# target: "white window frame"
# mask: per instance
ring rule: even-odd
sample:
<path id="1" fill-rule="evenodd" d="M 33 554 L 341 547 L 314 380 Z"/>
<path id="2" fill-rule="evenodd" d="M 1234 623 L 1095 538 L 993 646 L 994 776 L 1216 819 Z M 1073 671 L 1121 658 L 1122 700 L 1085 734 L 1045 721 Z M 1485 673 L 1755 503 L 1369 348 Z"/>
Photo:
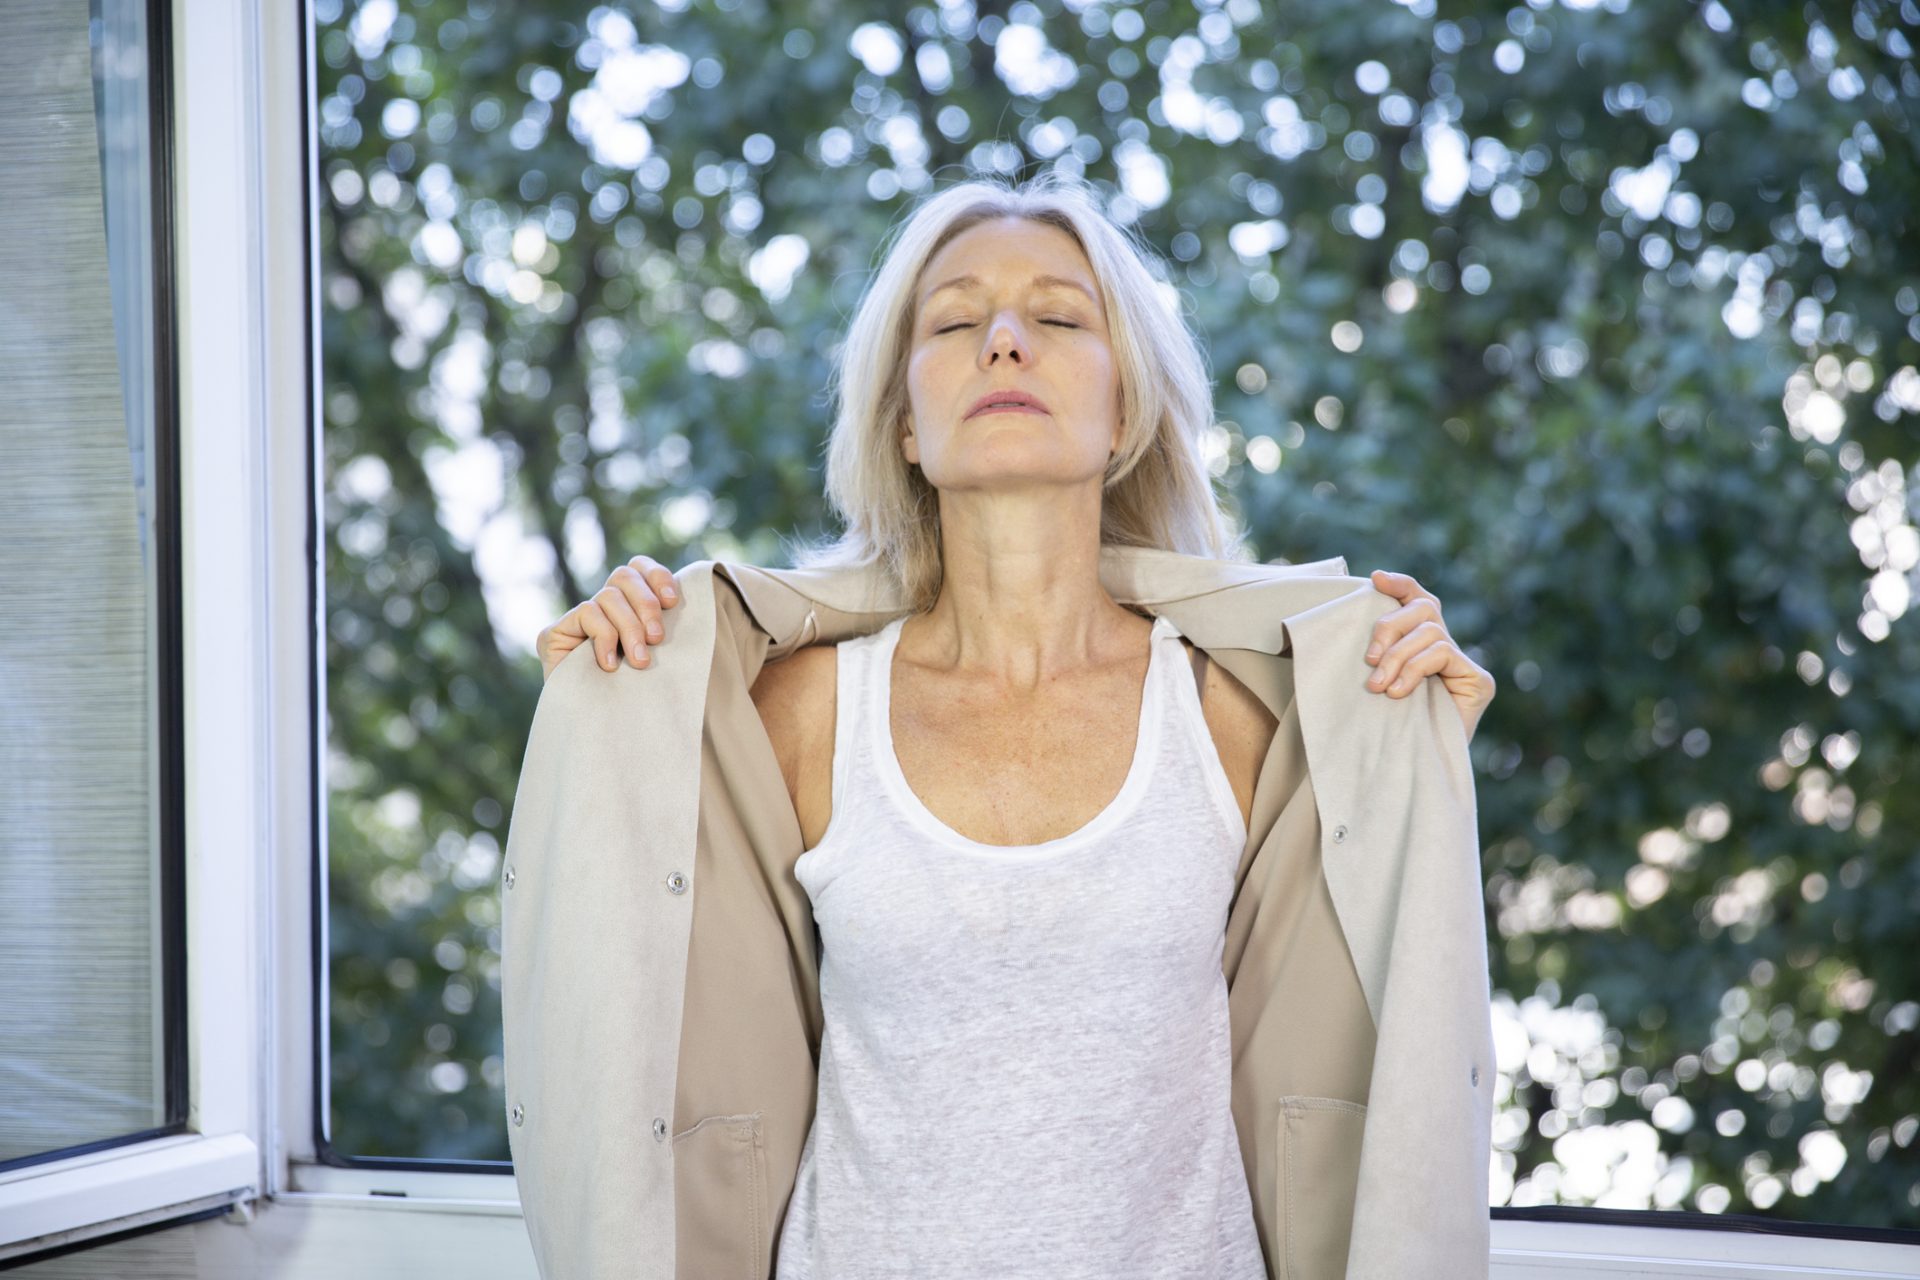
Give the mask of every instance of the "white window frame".
<path id="1" fill-rule="evenodd" d="M 263 784 L 262 619 L 256 606 L 265 569 L 257 518 L 261 456 L 256 443 L 264 394 L 250 257 L 234 248 L 256 243 L 257 208 L 233 194 L 246 190 L 251 81 L 236 72 L 259 65 L 241 47 L 251 5 L 176 1 L 171 23 L 174 208 L 155 211 L 156 225 L 173 224 L 180 405 L 182 651 L 189 1132 L 100 1150 L 0 1174 L 0 1260 L 257 1197 L 265 1183 L 260 1045 L 265 1031 L 261 924 L 268 790 Z"/>
<path id="2" fill-rule="evenodd" d="M 307 190 L 315 149 L 310 112 L 301 99 L 313 82 L 305 7 L 254 0 L 172 0 L 182 450 L 190 1126 L 193 1132 L 0 1175 L 0 1259 L 232 1204 L 229 1219 L 255 1230 L 289 1222 L 286 1250 L 300 1252 L 300 1275 L 333 1275 L 348 1257 L 429 1258 L 433 1274 L 534 1278 L 514 1180 L 503 1174 L 343 1168 L 317 1162 L 313 992 L 325 990 L 325 968 L 316 976 L 315 839 L 324 848 L 324 807 L 315 812 L 314 707 L 324 716 L 320 566 L 308 551 L 318 451 L 317 251 Z M 1493 1219 L 1491 1273 L 1497 1279 L 1608 1280 L 1651 1273 L 1709 1279 L 1920 1276 L 1920 1244 L 1783 1232 L 1686 1228 L 1651 1210 L 1644 1224 Z M 183 1230 L 228 1230 L 218 1221 Z"/>

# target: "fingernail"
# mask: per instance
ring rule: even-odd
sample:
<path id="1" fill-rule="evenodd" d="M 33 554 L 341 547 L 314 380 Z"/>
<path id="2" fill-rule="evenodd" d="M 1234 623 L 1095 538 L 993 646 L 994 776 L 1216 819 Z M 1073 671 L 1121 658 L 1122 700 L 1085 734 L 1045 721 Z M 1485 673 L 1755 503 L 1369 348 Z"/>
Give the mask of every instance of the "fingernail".
<path id="1" fill-rule="evenodd" d="M 1370 661 L 1377 659 L 1382 651 L 1380 645 L 1375 644 L 1366 651 L 1366 658 Z"/>
<path id="2" fill-rule="evenodd" d="M 603 657 L 602 662 L 604 667 L 610 670 L 615 668 L 616 664 L 616 656 L 610 653 Z"/>
<path id="3" fill-rule="evenodd" d="M 662 597 L 666 600 L 671 600 L 675 598 L 677 593 L 673 587 L 665 587 L 662 591 Z"/>
<path id="4" fill-rule="evenodd" d="M 650 642 L 659 642 L 663 637 L 663 633 L 661 627 L 657 625 L 649 625 L 647 628 L 647 635 Z"/>

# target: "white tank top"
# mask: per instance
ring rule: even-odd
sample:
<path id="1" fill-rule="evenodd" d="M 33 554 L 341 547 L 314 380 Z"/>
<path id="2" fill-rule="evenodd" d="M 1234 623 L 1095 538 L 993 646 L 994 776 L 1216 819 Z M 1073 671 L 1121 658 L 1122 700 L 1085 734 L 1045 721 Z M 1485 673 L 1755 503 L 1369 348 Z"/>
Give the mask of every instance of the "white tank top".
<path id="1" fill-rule="evenodd" d="M 1231 1044 L 1223 955 L 1225 925 L 1246 827 L 1206 725 L 1176 627 L 1156 617 L 1132 764 L 1112 802 L 1079 830 L 1038 844 L 1000 847 L 965 838 L 933 815 L 906 784 L 890 736 L 890 671 L 904 616 L 872 634 L 840 642 L 830 827 L 794 865 L 820 930 L 823 1019 L 816 1108 L 777 1248 L 776 1280 L 859 1280 L 863 1277 L 1266 1280 L 1250 1196 L 1230 1107 Z"/>

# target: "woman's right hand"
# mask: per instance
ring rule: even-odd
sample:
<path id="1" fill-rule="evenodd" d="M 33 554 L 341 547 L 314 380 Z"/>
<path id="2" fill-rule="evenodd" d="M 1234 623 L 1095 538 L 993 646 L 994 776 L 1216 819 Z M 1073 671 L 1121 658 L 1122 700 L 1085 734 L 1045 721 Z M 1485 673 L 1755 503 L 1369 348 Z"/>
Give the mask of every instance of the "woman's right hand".
<path id="1" fill-rule="evenodd" d="M 543 668 L 543 682 L 562 659 L 583 641 L 592 640 L 599 666 L 613 671 L 623 648 L 631 665 L 642 669 L 650 663 L 646 644 L 659 642 L 663 634 L 661 611 L 678 603 L 680 596 L 672 571 L 649 556 L 637 555 L 612 571 L 602 589 L 537 634 L 536 647 Z"/>

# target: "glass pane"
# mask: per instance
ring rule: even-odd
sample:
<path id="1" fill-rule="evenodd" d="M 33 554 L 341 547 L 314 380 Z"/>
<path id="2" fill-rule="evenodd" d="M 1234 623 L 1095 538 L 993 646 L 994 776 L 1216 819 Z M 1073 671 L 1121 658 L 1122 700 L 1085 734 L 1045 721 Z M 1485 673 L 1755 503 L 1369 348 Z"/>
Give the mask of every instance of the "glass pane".
<path id="1" fill-rule="evenodd" d="M 146 6 L 134 0 L 42 0 L 9 6 L 0 54 L 0 164 L 8 189 L 0 205 L 0 672 L 0 1136 L 0 1163 L 147 1132 L 167 1124 L 166 964 L 157 776 L 158 669 L 154 511 L 154 307 Z"/>
<path id="2" fill-rule="evenodd" d="M 515 762 L 515 724 L 529 713 L 536 680 L 499 650 L 477 582 L 467 512 L 438 513 L 423 470 L 458 452 L 461 467 L 496 456 L 489 441 L 464 439 L 455 424 L 469 390 L 452 384 L 423 397 L 459 324 L 418 324 L 451 294 L 438 268 L 425 274 L 406 246 L 427 213 L 412 194 L 429 144 L 470 89 L 455 72 L 485 41 L 446 5 L 425 12 L 317 3 L 315 104 L 321 181 L 316 191 L 322 302 L 322 455 L 327 715 L 327 958 L 323 1144 L 335 1156 L 506 1160 L 502 1114 L 496 877 Z M 401 119 L 433 95 L 438 122 L 418 133 Z M 434 45 L 433 32 L 467 46 L 457 57 Z M 409 298 L 385 296 L 397 283 Z"/>
<path id="3" fill-rule="evenodd" d="M 450 0 L 395 6 L 316 0 L 325 416 L 333 1123 L 349 1152 L 503 1155 L 497 1020 L 497 847 L 539 675 L 531 637 L 636 552 L 675 566 L 712 555 L 781 562 L 780 537 L 819 533 L 829 364 L 887 231 L 914 203 L 966 177 L 1084 176 L 1167 265 L 1166 294 L 1202 331 L 1216 417 L 1191 433 L 1266 560 L 1328 557 L 1410 573 L 1444 600 L 1452 636 L 1501 686 L 1474 738 L 1498 1061 L 1491 1203 L 1516 1216 L 1570 1205 L 1766 1225 L 1920 1226 L 1916 861 L 1915 489 L 1920 486 L 1920 237 L 1912 234 L 1913 37 L 1881 7 L 1598 4 L 1331 6 L 1277 29 L 1268 5 L 934 5 L 809 23 L 735 0 L 584 9 Z"/>

